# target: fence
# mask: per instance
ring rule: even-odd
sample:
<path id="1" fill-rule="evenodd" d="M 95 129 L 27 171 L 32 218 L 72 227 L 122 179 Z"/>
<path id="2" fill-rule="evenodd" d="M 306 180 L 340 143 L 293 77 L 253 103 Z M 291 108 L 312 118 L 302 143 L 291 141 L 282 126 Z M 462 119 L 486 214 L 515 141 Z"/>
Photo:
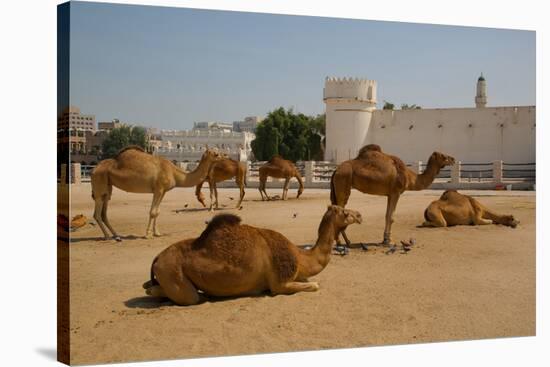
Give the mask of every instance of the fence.
<path id="1" fill-rule="evenodd" d="M 458 162 L 454 165 L 441 170 L 430 187 L 436 189 L 492 189 L 505 187 L 510 185 L 514 189 L 532 189 L 536 179 L 536 163 L 505 163 L 501 161 L 495 161 L 491 163 L 464 163 Z M 336 164 L 326 161 L 299 161 L 295 164 L 303 178 L 305 188 L 318 188 L 329 189 L 330 181 L 332 174 L 336 168 Z M 67 178 L 67 167 L 62 164 L 60 182 L 65 183 L 69 182 L 74 183 L 89 182 L 91 173 L 95 166 L 76 164 L 71 164 Z M 249 187 L 257 188 L 259 184 L 259 167 L 266 163 L 261 161 L 252 162 L 247 161 L 247 183 Z M 407 163 L 408 168 L 417 173 L 422 173 L 427 168 L 424 162 Z M 283 180 L 269 177 L 266 184 L 268 188 L 281 187 Z M 196 168 L 196 163 L 178 163 L 181 168 L 190 171 Z M 228 180 L 218 185 L 220 187 L 235 187 L 234 180 Z M 298 185 L 296 180 L 291 180 L 291 187 L 296 188 Z"/>

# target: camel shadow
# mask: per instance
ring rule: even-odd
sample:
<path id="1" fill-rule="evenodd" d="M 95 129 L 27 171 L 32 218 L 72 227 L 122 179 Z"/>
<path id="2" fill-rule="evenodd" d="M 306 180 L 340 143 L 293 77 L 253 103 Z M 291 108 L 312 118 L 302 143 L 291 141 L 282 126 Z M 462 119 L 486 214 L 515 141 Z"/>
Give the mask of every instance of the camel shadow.
<path id="1" fill-rule="evenodd" d="M 128 308 L 152 309 L 157 308 L 165 306 L 176 306 L 176 304 L 166 298 L 160 297 L 144 296 L 139 297 L 135 297 L 123 302 Z"/>
<path id="2" fill-rule="evenodd" d="M 70 243 L 74 243 L 90 241 L 103 242 L 112 241 L 117 242 L 113 239 L 107 239 L 107 240 L 103 237 L 99 236 L 101 237 L 92 237 L 72 238 L 70 239 Z M 132 240 L 143 239 L 146 237 L 140 236 L 131 235 L 127 235 L 125 236 L 120 236 L 121 241 L 122 240 Z"/>
<path id="3" fill-rule="evenodd" d="M 147 309 L 153 309 L 167 306 L 174 307 L 189 307 L 198 306 L 205 303 L 215 303 L 229 301 L 244 298 L 254 298 L 273 297 L 270 292 L 266 290 L 266 291 L 259 294 L 253 295 L 231 296 L 220 297 L 216 296 L 206 295 L 204 293 L 200 292 L 202 300 L 198 304 L 190 306 L 179 306 L 168 298 L 160 297 L 144 296 L 132 298 L 124 302 L 125 305 L 130 308 Z"/>
<path id="4" fill-rule="evenodd" d="M 207 211 L 210 209 L 206 207 L 202 207 L 204 208 L 190 208 L 176 209 L 171 211 L 177 214 L 184 212 L 196 212 Z"/>

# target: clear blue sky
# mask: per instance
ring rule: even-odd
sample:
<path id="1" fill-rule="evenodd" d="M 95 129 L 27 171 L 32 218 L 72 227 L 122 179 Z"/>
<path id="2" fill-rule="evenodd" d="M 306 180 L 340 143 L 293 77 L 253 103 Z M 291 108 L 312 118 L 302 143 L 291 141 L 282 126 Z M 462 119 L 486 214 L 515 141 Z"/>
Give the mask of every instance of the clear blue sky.
<path id="1" fill-rule="evenodd" d="M 166 129 L 187 129 L 196 121 L 234 121 L 250 115 L 264 115 L 281 105 L 308 114 L 324 113 L 322 92 L 325 76 L 342 76 L 364 77 L 377 80 L 379 107 L 385 99 L 396 104 L 413 103 L 426 107 L 474 107 L 475 85 L 480 72 L 484 73 L 488 86 L 488 105 L 535 105 L 535 32 L 375 21 L 198 10 L 177 8 L 73 2 L 71 8 L 71 104 L 79 106 L 83 113 L 95 114 L 97 121 L 109 121 L 113 118 Z"/>

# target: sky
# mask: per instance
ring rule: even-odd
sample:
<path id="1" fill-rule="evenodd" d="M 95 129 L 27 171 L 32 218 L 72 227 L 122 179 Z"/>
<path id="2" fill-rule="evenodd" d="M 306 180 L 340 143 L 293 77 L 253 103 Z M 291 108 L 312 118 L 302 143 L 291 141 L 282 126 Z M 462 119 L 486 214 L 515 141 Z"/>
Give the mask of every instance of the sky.
<path id="1" fill-rule="evenodd" d="M 399 106 L 403 103 L 420 105 L 425 108 L 474 107 L 476 81 L 482 71 L 487 81 L 488 106 L 535 105 L 535 32 L 527 31 L 329 18 L 278 15 L 163 7 L 72 2 L 70 28 L 70 104 L 78 106 L 83 114 L 94 114 L 97 121 L 109 121 L 116 117 L 125 122 L 166 129 L 190 129 L 195 121 L 236 121 L 248 116 L 263 116 L 280 106 L 311 115 L 324 113 L 323 92 L 324 81 L 327 76 L 369 78 L 378 82 L 378 108 L 387 100 Z"/>

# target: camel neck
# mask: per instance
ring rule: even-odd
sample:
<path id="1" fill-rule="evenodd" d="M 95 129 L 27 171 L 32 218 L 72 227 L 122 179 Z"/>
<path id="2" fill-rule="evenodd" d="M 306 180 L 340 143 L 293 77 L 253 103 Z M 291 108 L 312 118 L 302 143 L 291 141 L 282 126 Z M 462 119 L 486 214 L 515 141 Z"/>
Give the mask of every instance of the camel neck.
<path id="1" fill-rule="evenodd" d="M 307 259 L 304 265 L 303 274 L 306 277 L 314 276 L 320 272 L 326 267 L 330 260 L 332 250 L 332 246 L 335 240 L 335 230 L 334 225 L 329 217 L 325 216 L 321 222 L 318 232 L 318 238 L 315 245 L 312 249 L 304 251 L 303 254 Z"/>
<path id="2" fill-rule="evenodd" d="M 430 158 L 427 165 L 426 170 L 422 174 L 416 175 L 416 180 L 414 180 L 413 186 L 410 190 L 421 190 L 425 189 L 430 186 L 433 182 L 435 178 L 439 173 L 441 168 L 434 160 Z"/>
<path id="3" fill-rule="evenodd" d="M 203 159 L 199 164 L 194 170 L 190 172 L 186 172 L 181 169 L 176 167 L 174 174 L 176 182 L 176 187 L 191 187 L 196 185 L 202 182 L 206 178 L 208 171 L 209 165 L 207 161 Z"/>

